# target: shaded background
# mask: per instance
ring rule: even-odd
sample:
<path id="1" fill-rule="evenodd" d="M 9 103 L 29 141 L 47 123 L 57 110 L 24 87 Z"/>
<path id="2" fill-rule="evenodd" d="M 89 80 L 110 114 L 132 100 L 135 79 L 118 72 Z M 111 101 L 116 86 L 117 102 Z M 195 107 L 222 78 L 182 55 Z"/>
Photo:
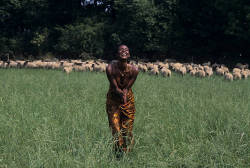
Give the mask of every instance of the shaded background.
<path id="1" fill-rule="evenodd" d="M 168 58 L 173 58 L 179 61 L 185 61 L 199 63 L 210 61 L 234 66 L 237 62 L 250 63 L 250 0 L 244 0 L 137 0 L 38 0 L 1 0 L 0 5 L 0 55 L 2 60 L 13 59 L 43 59 L 47 58 L 70 59 L 80 59 L 99 58 L 109 60 L 113 59 L 118 45 L 122 43 L 128 45 L 131 51 L 133 59 L 141 59 L 150 61 L 161 60 Z"/>

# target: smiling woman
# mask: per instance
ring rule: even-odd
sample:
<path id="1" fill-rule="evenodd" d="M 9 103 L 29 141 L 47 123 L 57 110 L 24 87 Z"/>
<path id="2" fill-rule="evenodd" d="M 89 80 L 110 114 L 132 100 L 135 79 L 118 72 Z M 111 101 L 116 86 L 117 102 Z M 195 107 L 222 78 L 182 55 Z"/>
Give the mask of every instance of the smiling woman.
<path id="1" fill-rule="evenodd" d="M 133 144 L 133 138 L 132 131 L 134 119 L 135 109 L 134 100 L 134 96 L 132 90 L 132 86 L 136 79 L 139 72 L 136 67 L 127 63 L 127 59 L 130 57 L 129 48 L 125 45 L 119 46 L 117 55 L 118 57 L 118 61 L 112 61 L 108 66 L 106 71 L 108 79 L 110 83 L 109 91 L 108 91 L 107 95 L 106 110 L 108 115 L 109 125 L 112 130 L 112 134 L 114 138 L 115 147 L 115 151 L 121 151 L 125 152 L 130 151 Z"/>

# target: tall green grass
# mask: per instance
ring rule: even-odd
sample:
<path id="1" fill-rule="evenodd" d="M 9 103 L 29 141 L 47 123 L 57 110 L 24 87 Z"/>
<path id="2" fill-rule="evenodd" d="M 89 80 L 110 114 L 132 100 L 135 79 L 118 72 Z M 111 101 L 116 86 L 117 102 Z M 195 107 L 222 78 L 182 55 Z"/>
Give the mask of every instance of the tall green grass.
<path id="1" fill-rule="evenodd" d="M 1 82 L 0 87 L 0 167 L 17 168 L 31 168 L 42 167 L 47 168 L 56 167 L 60 168 L 95 167 L 194 167 L 250 167 L 250 80 L 244 80 L 228 82 L 217 76 L 203 79 L 192 77 L 188 75 L 183 77 L 175 73 L 171 78 L 158 77 L 140 73 L 133 87 L 136 104 L 136 116 L 134 125 L 135 145 L 133 151 L 117 160 L 112 150 L 112 139 L 105 109 L 106 93 L 108 89 L 108 81 L 104 73 L 86 72 L 76 72 L 66 75 L 60 71 L 20 69 L 0 69 Z"/>

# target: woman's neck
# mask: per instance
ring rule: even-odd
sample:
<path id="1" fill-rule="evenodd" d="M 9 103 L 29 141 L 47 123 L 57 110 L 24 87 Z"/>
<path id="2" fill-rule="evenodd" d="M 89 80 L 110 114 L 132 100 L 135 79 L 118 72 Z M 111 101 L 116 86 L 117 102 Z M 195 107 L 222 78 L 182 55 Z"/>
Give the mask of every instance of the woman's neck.
<path id="1" fill-rule="evenodd" d="M 122 70 L 126 70 L 127 66 L 127 61 L 125 62 L 119 61 L 119 69 Z"/>

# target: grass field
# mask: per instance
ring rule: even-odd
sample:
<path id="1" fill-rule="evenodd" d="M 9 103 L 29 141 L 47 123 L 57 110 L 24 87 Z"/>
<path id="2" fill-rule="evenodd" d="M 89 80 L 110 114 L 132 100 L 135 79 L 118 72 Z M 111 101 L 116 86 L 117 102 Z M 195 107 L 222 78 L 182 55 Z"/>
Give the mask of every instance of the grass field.
<path id="1" fill-rule="evenodd" d="M 108 81 L 104 73 L 86 72 L 75 72 L 67 75 L 60 71 L 46 70 L 16 69 L 0 69 L 0 168 L 50 168 L 105 167 L 181 167 L 189 168 L 220 167 L 245 168 L 250 167 L 250 79 L 231 82 L 228 82 L 217 76 L 203 79 L 192 77 L 188 75 L 182 77 L 176 73 L 170 78 L 164 78 L 140 73 L 133 88 L 136 102 L 136 115 L 134 127 L 135 143 L 134 150 L 117 161 L 112 151 L 112 140 L 105 109 L 106 93 L 108 89 Z"/>

